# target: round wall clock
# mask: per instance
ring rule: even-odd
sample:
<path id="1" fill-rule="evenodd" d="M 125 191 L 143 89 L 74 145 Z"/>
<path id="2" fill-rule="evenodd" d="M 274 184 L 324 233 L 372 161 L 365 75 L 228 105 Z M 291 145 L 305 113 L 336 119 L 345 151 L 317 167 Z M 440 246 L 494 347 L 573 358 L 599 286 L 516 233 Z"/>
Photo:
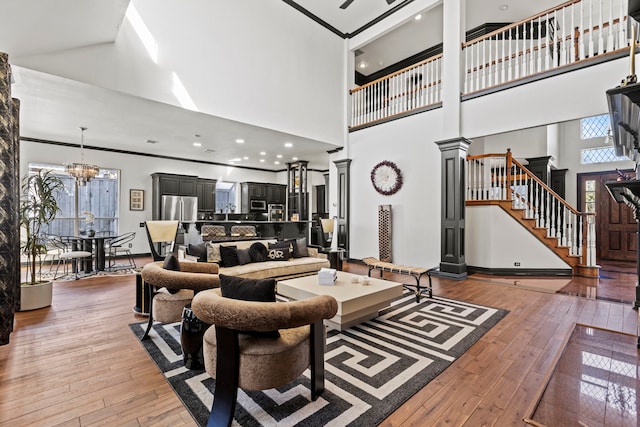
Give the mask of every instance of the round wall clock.
<path id="1" fill-rule="evenodd" d="M 373 167 L 371 174 L 371 180 L 373 185 L 377 192 L 383 195 L 391 195 L 397 192 L 402 187 L 402 175 L 400 170 L 395 163 L 388 161 L 382 161 Z"/>

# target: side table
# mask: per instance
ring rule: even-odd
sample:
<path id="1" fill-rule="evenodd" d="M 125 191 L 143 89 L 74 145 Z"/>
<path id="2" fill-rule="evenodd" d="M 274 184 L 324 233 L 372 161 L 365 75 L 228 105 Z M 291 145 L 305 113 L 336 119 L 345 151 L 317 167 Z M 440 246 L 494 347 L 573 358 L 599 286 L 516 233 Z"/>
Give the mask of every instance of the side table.
<path id="1" fill-rule="evenodd" d="M 136 270 L 136 304 L 133 308 L 133 311 L 137 314 L 144 316 L 149 316 L 149 308 L 151 289 L 150 291 L 149 287 L 144 281 L 141 274 L 141 268 Z"/>
<path id="2" fill-rule="evenodd" d="M 343 261 L 346 250 L 341 248 L 334 249 L 330 248 L 326 248 L 320 251 L 326 254 L 330 263 L 330 267 L 339 271 L 342 271 Z"/>

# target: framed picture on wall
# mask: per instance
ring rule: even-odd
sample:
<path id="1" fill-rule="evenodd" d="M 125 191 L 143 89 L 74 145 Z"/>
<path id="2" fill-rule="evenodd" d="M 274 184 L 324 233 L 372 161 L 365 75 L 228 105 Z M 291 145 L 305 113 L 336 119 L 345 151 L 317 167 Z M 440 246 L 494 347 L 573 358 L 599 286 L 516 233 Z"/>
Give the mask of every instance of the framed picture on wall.
<path id="1" fill-rule="evenodd" d="M 144 190 L 138 189 L 130 189 L 130 210 L 139 211 L 144 210 Z"/>

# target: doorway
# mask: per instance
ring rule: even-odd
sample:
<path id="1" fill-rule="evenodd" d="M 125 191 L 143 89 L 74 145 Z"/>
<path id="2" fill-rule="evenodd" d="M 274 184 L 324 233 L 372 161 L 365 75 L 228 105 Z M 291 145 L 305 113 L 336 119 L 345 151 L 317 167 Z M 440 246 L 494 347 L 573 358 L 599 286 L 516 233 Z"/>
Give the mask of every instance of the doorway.
<path id="1" fill-rule="evenodd" d="M 610 181 L 615 181 L 619 176 L 616 171 L 578 174 L 577 178 L 578 184 L 578 209 L 583 212 L 596 212 L 596 239 L 598 260 L 619 261 L 635 261 L 637 252 L 637 226 L 632 209 L 625 204 L 616 202 L 609 194 L 604 183 Z M 623 171 L 628 174 L 634 176 L 634 171 Z"/>

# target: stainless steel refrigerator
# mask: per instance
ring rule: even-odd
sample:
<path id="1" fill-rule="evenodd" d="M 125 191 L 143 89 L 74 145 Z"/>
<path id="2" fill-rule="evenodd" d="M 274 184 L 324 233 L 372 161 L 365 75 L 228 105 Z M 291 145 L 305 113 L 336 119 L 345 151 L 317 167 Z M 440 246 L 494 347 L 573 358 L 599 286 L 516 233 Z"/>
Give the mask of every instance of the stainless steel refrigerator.
<path id="1" fill-rule="evenodd" d="M 177 220 L 184 224 L 185 223 L 195 223 L 197 219 L 198 207 L 198 197 L 174 196 L 162 195 L 161 214 L 161 220 Z"/>

